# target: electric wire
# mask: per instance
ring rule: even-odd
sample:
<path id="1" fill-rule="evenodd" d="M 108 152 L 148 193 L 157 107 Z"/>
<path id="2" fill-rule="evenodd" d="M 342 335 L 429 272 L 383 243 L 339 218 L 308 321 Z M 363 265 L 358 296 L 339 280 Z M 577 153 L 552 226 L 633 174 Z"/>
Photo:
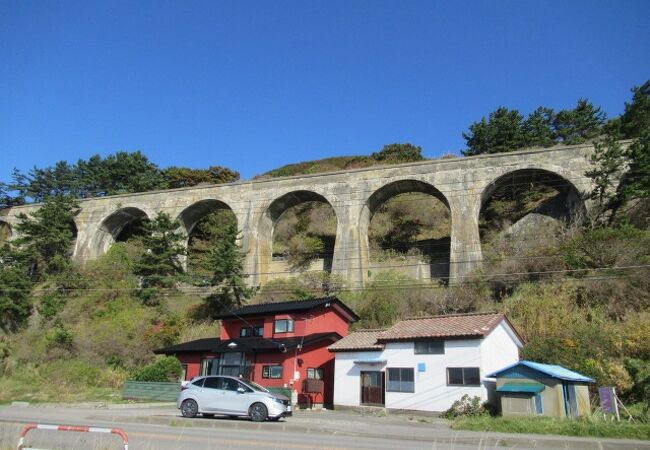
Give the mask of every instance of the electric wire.
<path id="1" fill-rule="evenodd" d="M 492 273 L 486 274 L 471 274 L 458 276 L 458 278 L 464 279 L 464 281 L 454 282 L 450 286 L 458 286 L 464 284 L 473 284 L 475 279 L 486 280 L 502 277 L 515 277 L 539 275 L 575 274 L 582 273 L 606 271 L 630 271 L 650 269 L 650 264 L 635 264 L 637 265 L 619 266 L 613 266 L 589 268 L 573 269 L 561 269 L 541 271 Z M 36 292 L 69 292 L 82 291 L 86 292 L 101 291 L 131 292 L 140 290 L 140 287 L 124 288 L 69 288 L 54 287 L 50 288 L 22 289 L 10 288 L 12 289 L 0 288 L 0 292 L 18 292 L 23 291 Z M 413 280 L 413 282 L 390 284 L 380 284 L 381 287 L 393 287 L 414 286 L 418 288 L 442 288 L 446 289 L 447 286 L 436 285 L 426 281 L 419 281 Z M 189 287 L 183 287 L 182 290 L 191 290 L 204 293 L 210 287 L 193 286 Z M 344 281 L 343 284 L 354 283 L 361 285 L 357 288 L 351 288 L 356 291 L 364 288 L 362 279 L 353 281 Z M 178 291 L 179 288 L 157 288 L 162 291 Z M 584 277 L 579 279 L 581 280 L 589 277 Z M 66 281 L 73 281 L 71 278 Z"/>

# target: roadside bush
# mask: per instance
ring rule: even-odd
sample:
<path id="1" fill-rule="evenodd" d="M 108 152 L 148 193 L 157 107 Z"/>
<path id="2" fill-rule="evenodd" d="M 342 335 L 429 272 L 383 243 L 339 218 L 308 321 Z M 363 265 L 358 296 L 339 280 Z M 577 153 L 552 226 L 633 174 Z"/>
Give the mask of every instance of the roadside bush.
<path id="1" fill-rule="evenodd" d="M 649 412 L 650 406 L 650 360 L 630 359 L 625 360 L 625 367 L 632 379 L 633 385 L 630 393 L 629 398 L 638 402 L 643 402 L 645 405 L 645 411 L 646 415 L 650 416 Z"/>
<path id="2" fill-rule="evenodd" d="M 443 412 L 441 416 L 447 419 L 453 419 L 459 417 L 474 417 L 483 415 L 487 413 L 487 409 L 482 405 L 480 396 L 470 397 L 467 393 L 460 398 L 461 399 L 455 401 L 449 409 Z"/>
<path id="3" fill-rule="evenodd" d="M 623 419 L 632 420 L 645 424 L 650 424 L 650 405 L 647 400 L 644 402 L 640 402 L 629 405 L 626 405 L 626 410 L 621 411 L 621 415 Z"/>
<path id="4" fill-rule="evenodd" d="M 1 337 L 0 338 L 0 375 L 4 374 L 7 367 L 7 362 L 12 354 L 10 345 L 8 341 Z"/>
<path id="5" fill-rule="evenodd" d="M 154 382 L 165 382 L 178 380 L 182 374 L 183 370 L 181 365 L 177 358 L 169 356 L 165 356 L 152 363 L 147 365 L 136 371 L 131 378 L 133 381 Z"/>

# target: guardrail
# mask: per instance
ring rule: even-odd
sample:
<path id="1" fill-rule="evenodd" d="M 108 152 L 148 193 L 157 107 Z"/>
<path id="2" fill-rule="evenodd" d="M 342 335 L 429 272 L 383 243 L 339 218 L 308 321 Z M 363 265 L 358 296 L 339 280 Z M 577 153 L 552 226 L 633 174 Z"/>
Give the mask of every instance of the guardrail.
<path id="1" fill-rule="evenodd" d="M 123 446 L 123 450 L 128 450 L 128 436 L 124 431 L 118 428 L 102 428 L 78 426 L 61 425 L 45 424 L 32 424 L 25 426 L 21 434 L 18 445 L 17 450 L 38 450 L 33 448 L 24 446 L 26 435 L 32 430 L 37 429 L 55 431 L 87 432 L 96 433 L 101 433 L 116 434 L 122 438 Z"/>

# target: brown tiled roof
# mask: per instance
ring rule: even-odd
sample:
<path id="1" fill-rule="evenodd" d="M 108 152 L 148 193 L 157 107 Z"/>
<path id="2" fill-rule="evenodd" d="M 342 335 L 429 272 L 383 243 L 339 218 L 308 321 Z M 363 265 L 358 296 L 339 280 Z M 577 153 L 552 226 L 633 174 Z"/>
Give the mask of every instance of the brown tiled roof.
<path id="1" fill-rule="evenodd" d="M 507 320 L 502 313 L 472 313 L 470 314 L 462 314 L 412 318 L 399 321 L 389 329 L 377 335 L 377 342 L 381 343 L 394 341 L 413 340 L 428 338 L 483 338 L 493 330 L 503 319 Z"/>
<path id="2" fill-rule="evenodd" d="M 359 330 L 351 333 L 347 336 L 328 347 L 329 351 L 347 351 L 370 350 L 380 350 L 384 349 L 382 344 L 377 343 L 377 337 L 386 330 L 380 329 L 367 329 L 365 330 Z"/>

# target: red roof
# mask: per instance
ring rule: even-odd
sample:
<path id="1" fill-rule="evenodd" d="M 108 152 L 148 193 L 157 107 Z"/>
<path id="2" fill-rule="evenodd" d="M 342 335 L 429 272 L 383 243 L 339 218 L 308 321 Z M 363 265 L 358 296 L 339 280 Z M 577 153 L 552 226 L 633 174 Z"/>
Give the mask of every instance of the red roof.
<path id="1" fill-rule="evenodd" d="M 459 314 L 412 318 L 399 321 L 389 329 L 380 334 L 377 338 L 378 343 L 394 341 L 413 340 L 432 338 L 482 338 L 486 336 L 504 319 L 523 343 L 523 340 L 517 333 L 503 313 L 471 313 L 469 314 Z"/>

